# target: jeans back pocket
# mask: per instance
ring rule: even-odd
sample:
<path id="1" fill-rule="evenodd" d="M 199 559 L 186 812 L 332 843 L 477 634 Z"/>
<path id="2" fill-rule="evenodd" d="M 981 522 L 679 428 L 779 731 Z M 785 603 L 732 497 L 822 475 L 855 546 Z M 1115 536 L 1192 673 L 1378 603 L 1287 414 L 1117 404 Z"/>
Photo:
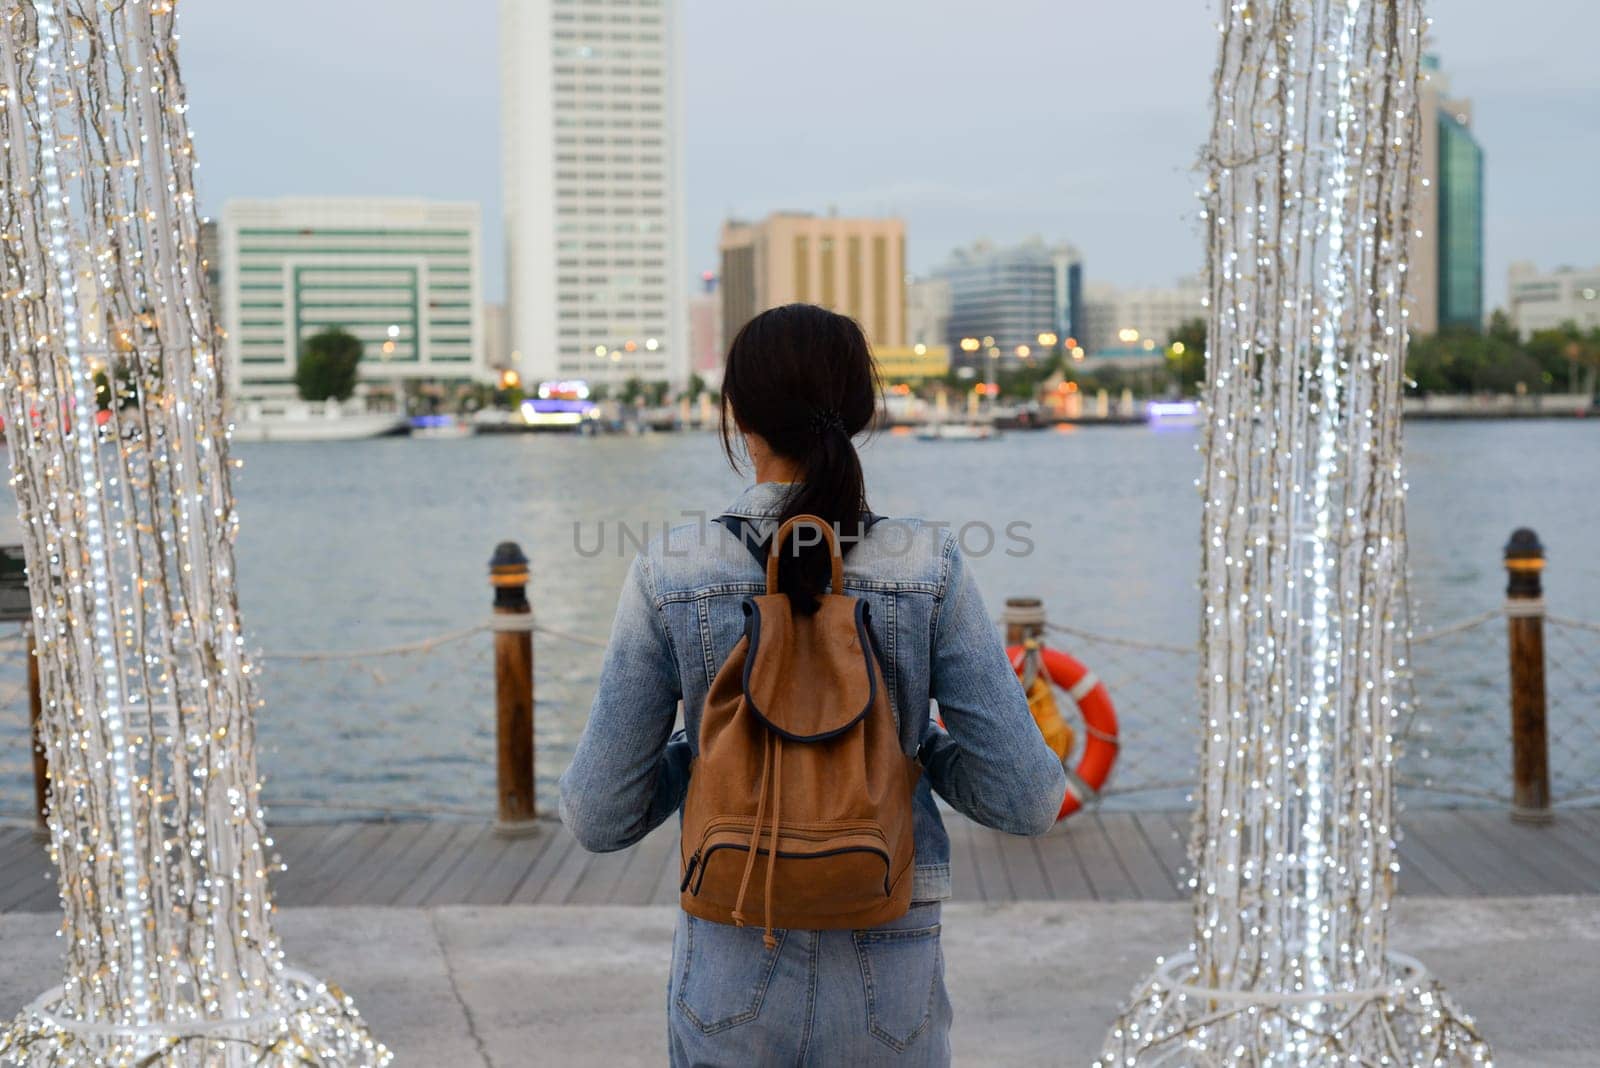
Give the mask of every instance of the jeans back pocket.
<path id="1" fill-rule="evenodd" d="M 714 1034 L 757 1018 L 788 932 L 776 930 L 777 947 L 769 950 L 764 944 L 764 931 L 760 926 L 736 927 L 683 915 L 685 942 L 682 965 L 674 993 L 674 1002 L 679 1011 L 704 1034 Z"/>
<path id="2" fill-rule="evenodd" d="M 897 1051 L 904 1051 L 912 1045 L 927 1027 L 931 1017 L 934 998 L 943 967 L 939 924 L 916 929 L 861 930 L 852 933 L 863 982 L 869 1028 L 872 1035 Z"/>

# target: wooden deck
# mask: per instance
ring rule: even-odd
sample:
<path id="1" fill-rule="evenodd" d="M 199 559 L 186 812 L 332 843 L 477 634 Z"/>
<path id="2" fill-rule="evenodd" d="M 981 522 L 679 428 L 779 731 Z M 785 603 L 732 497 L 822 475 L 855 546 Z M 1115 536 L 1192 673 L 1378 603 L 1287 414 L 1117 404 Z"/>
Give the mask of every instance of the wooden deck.
<path id="1" fill-rule="evenodd" d="M 275 829 L 275 844 L 288 869 L 274 880 L 280 906 L 403 906 L 534 904 L 672 904 L 678 895 L 677 828 L 670 823 L 629 851 L 591 856 L 554 820 L 527 838 L 498 838 L 487 823 L 440 822 L 305 823 Z M 958 817 L 949 817 L 955 899 L 993 903 L 1039 900 L 1180 901 L 1187 814 L 1179 812 L 1081 813 L 1040 839 L 1021 839 L 984 829 Z M 1510 896 L 1600 893 L 1600 809 L 1562 810 L 1553 826 L 1514 825 L 1502 810 L 1417 810 L 1405 815 L 1400 892 L 1440 896 Z M 29 828 L 0 826 L 0 911 L 54 911 L 57 899 L 46 849 Z"/>

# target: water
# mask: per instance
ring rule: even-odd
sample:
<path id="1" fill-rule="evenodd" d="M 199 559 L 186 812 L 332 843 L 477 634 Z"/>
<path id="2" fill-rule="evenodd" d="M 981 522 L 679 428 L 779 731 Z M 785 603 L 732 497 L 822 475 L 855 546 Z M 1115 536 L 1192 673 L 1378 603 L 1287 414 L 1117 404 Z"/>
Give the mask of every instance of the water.
<path id="1" fill-rule="evenodd" d="M 239 446 L 240 598 L 252 642 L 267 652 L 367 650 L 480 623 L 489 609 L 486 563 L 497 541 L 517 540 L 534 560 L 531 595 L 540 623 L 587 635 L 605 635 L 630 553 L 618 551 L 618 525 L 651 533 L 697 509 L 714 514 L 745 484 L 724 461 L 714 435 L 698 433 L 627 438 L 532 436 Z M 1011 434 L 991 443 L 931 443 L 883 435 L 863 450 L 872 507 L 885 514 L 919 514 L 960 526 L 981 522 L 1003 535 L 993 552 L 976 527 L 966 533 L 974 571 L 996 616 L 1008 595 L 1041 595 L 1051 619 L 1098 632 L 1190 646 L 1198 630 L 1196 433 L 1135 427 Z M 293 816 L 289 802 L 312 801 L 493 810 L 493 760 L 490 637 L 479 635 L 425 656 L 324 666 L 269 659 L 259 730 L 268 797 Z M 1501 548 L 1513 527 L 1534 526 L 1549 548 L 1548 593 L 1552 613 L 1599 619 L 1600 424 L 1575 422 L 1415 423 L 1408 428 L 1413 599 L 1422 629 L 1493 608 L 1502 598 Z M 599 650 L 540 637 L 537 648 L 539 778 L 546 796 L 581 729 L 600 661 Z M 16 699 L 0 727 L 0 811 L 19 812 L 31 795 Z M 1157 724 L 1181 744 L 1144 746 L 1140 773 L 1152 779 L 1190 775 L 1183 725 Z M 1107 676 L 1139 673 L 1138 654 L 1107 649 L 1117 663 L 1090 663 Z M 1175 707 L 1184 703 L 1191 668 L 1168 663 L 1166 687 Z M 1035 544 L 1031 554 L 1010 556 L 1003 531 L 1011 523 Z M 1503 698 L 1488 692 L 1481 714 L 1503 716 Z M 603 531 L 607 551 L 591 555 Z"/>

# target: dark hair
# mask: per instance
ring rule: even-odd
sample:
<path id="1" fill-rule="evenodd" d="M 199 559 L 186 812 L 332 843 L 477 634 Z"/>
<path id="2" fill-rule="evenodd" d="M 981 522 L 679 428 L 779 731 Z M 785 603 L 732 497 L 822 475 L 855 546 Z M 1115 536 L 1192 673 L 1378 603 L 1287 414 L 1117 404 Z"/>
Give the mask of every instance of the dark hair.
<path id="1" fill-rule="evenodd" d="M 852 439 L 870 427 L 876 415 L 880 389 L 877 370 L 863 332 L 855 320 L 814 305 L 797 303 L 766 310 L 745 324 L 729 346 L 722 384 L 721 436 L 730 463 L 739 468 L 734 442 L 738 429 L 760 436 L 775 454 L 798 463 L 803 475 L 784 501 L 780 522 L 804 513 L 819 516 L 841 534 L 841 548 L 847 550 L 858 538 L 866 500 L 864 476 Z M 807 542 L 797 553 L 785 551 L 780 562 L 780 584 L 797 612 L 812 613 L 830 574 L 827 549 Z"/>

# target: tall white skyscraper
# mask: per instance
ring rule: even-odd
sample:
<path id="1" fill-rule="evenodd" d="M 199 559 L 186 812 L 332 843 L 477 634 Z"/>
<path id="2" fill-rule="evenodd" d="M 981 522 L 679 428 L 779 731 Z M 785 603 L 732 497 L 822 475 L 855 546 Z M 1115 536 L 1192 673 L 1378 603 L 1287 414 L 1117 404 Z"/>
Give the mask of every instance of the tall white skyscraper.
<path id="1" fill-rule="evenodd" d="M 633 377 L 682 383 L 689 371 L 683 253 L 682 113 L 678 0 L 501 0 L 503 175 L 507 236 L 507 312 L 512 362 L 527 381 L 580 378 L 615 385 Z"/>

